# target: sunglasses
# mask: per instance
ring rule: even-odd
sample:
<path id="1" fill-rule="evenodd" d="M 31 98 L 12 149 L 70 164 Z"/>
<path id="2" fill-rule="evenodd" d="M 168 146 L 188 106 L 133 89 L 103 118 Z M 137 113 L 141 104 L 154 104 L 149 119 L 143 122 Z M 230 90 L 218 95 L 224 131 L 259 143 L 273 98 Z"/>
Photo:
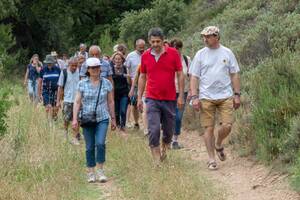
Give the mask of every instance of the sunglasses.
<path id="1" fill-rule="evenodd" d="M 100 68 L 100 64 L 99 66 L 87 66 L 89 67 L 87 68 L 94 69 Z"/>

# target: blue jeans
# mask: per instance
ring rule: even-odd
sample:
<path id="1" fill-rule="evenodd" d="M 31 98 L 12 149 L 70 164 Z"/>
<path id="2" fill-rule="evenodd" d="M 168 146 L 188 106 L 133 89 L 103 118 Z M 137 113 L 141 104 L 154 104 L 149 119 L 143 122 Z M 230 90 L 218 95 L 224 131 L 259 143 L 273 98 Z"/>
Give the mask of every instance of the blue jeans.
<path id="1" fill-rule="evenodd" d="M 29 96 L 33 98 L 34 101 L 37 101 L 38 99 L 38 80 L 33 80 L 35 81 L 28 79 L 28 83 L 27 85 Z"/>
<path id="2" fill-rule="evenodd" d="M 176 109 L 176 113 L 175 128 L 175 132 L 174 134 L 178 136 L 178 134 L 179 136 L 181 132 L 182 120 L 185 107 L 187 96 L 188 95 L 186 91 L 184 94 L 184 105 L 182 110 L 179 110 L 177 106 Z M 178 100 L 178 95 L 179 95 L 177 92 L 176 97 Z"/>
<path id="3" fill-rule="evenodd" d="M 126 96 L 122 96 L 124 97 L 115 98 L 115 111 L 117 127 L 118 125 L 120 128 L 124 128 L 126 124 L 126 115 L 128 104 L 128 97 Z"/>
<path id="4" fill-rule="evenodd" d="M 96 166 L 96 162 L 100 164 L 101 164 L 105 162 L 105 158 L 106 148 L 105 143 L 107 131 L 108 130 L 109 120 L 107 119 L 100 122 L 95 126 L 91 127 L 84 127 L 83 130 L 86 146 L 86 159 L 87 167 L 94 167 Z"/>

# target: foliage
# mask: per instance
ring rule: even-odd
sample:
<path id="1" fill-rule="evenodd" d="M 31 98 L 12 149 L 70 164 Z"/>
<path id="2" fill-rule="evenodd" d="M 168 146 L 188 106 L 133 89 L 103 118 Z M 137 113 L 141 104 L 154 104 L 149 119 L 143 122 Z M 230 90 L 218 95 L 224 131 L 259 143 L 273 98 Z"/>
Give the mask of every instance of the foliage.
<path id="1" fill-rule="evenodd" d="M 185 5 L 183 1 L 179 0 L 157 0 L 152 3 L 152 7 L 150 8 L 139 11 L 126 12 L 123 18 L 120 23 L 120 38 L 126 42 L 133 41 L 139 38 L 147 39 L 147 34 L 150 28 L 155 27 L 161 27 L 164 31 L 167 36 L 173 35 L 180 30 L 183 25 L 185 21 Z"/>

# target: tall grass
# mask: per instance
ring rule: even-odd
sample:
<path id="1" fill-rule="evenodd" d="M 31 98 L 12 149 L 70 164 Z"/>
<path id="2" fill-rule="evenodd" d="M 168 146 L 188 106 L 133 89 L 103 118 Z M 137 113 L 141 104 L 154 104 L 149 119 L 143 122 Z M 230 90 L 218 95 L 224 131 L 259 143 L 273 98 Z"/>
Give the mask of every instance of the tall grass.
<path id="1" fill-rule="evenodd" d="M 123 190 L 123 193 L 126 199 L 145 200 L 170 200 L 168 199 L 177 200 L 187 199 L 192 200 L 199 200 L 214 199 L 218 200 L 225 199 L 226 192 L 224 189 L 218 190 L 207 180 L 205 178 L 201 173 L 201 168 L 186 155 L 181 152 L 169 151 L 168 158 L 165 163 L 162 164 L 161 168 L 155 168 L 149 151 L 147 140 L 141 136 L 143 133 L 130 133 L 130 137 L 126 140 L 111 134 L 108 144 L 108 169 L 110 169 L 110 176 L 116 177 L 116 182 L 120 185 Z"/>
<path id="2" fill-rule="evenodd" d="M 0 200 L 23 200 L 28 199 L 33 200 L 72 199 L 84 199 L 89 196 L 85 194 L 89 189 L 85 183 L 83 167 L 84 165 L 83 161 L 84 156 L 81 150 L 72 146 L 65 141 L 61 130 L 58 125 L 50 124 L 46 118 L 43 107 L 35 107 L 29 103 L 25 95 L 19 94 L 14 96 L 14 100 L 17 104 L 9 110 L 7 122 L 8 128 L 7 133 L 0 141 L 0 186 Z"/>

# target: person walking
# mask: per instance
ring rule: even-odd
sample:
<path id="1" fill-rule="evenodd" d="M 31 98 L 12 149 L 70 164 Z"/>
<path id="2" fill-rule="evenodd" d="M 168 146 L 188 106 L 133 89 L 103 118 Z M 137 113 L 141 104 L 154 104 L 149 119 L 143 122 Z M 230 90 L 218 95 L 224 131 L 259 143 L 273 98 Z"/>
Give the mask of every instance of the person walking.
<path id="1" fill-rule="evenodd" d="M 64 126 L 66 139 L 68 140 L 68 128 L 71 121 L 72 123 L 73 113 L 73 106 L 79 80 L 78 59 L 75 57 L 73 57 L 69 59 L 69 63 L 68 68 L 63 70 L 60 75 L 58 82 L 58 88 L 57 103 L 56 107 L 61 108 L 61 103 L 63 100 L 63 108 L 62 108 L 64 119 Z M 71 143 L 75 145 L 79 145 L 80 144 L 77 137 L 80 133 L 79 132 L 79 128 L 75 128 L 77 129 L 73 129 L 73 136 L 75 136 L 71 139 Z"/>
<path id="2" fill-rule="evenodd" d="M 92 45 L 89 49 L 89 57 L 92 58 L 90 57 L 98 58 L 102 64 L 100 67 L 101 67 L 101 72 L 100 76 L 105 78 L 111 81 L 111 83 L 113 83 L 112 76 L 112 69 L 110 63 L 102 58 L 101 55 L 101 51 L 100 47 L 96 45 Z M 83 63 L 80 70 L 80 77 L 82 78 L 86 77 L 87 67 L 86 63 Z"/>
<path id="3" fill-rule="evenodd" d="M 60 74 L 61 71 L 59 67 L 55 65 L 56 61 L 55 60 L 51 55 L 47 55 L 44 61 L 45 66 L 43 66 L 42 71 L 41 69 L 40 74 L 38 86 L 39 87 L 38 92 L 40 99 L 43 99 L 43 102 L 46 109 L 47 116 L 49 117 L 49 114 L 55 121 L 57 118 L 57 112 L 58 110 L 56 106 L 57 95 L 58 85 L 57 85 Z"/>
<path id="4" fill-rule="evenodd" d="M 176 107 L 176 114 L 175 127 L 175 131 L 173 137 L 172 145 L 172 149 L 178 149 L 182 148 L 182 145 L 179 144 L 178 141 L 179 136 L 181 133 L 182 122 L 184 110 L 187 99 L 187 98 L 189 95 L 189 77 L 188 72 L 189 66 L 191 62 L 189 57 L 183 54 L 182 53 L 183 43 L 180 39 L 176 38 L 170 41 L 170 47 L 177 49 L 180 55 L 182 66 L 184 77 L 184 86 L 185 84 L 184 91 L 184 105 L 182 109 L 178 109 L 180 108 Z M 179 95 L 179 89 L 180 88 L 176 87 L 176 95 L 177 99 Z M 178 81 L 176 77 L 175 76 L 175 85 Z"/>
<path id="5" fill-rule="evenodd" d="M 239 65 L 232 51 L 220 44 L 220 35 L 219 28 L 215 26 L 208 26 L 201 33 L 204 42 L 206 46 L 197 52 L 191 64 L 189 72 L 191 76 L 191 81 L 190 85 L 191 89 L 191 97 L 192 105 L 196 111 L 200 111 L 200 116 L 201 124 L 204 129 L 204 140 L 208 153 L 209 159 L 207 164 L 209 169 L 213 170 L 217 169 L 217 163 L 215 157 L 215 151 L 220 160 L 222 161 L 226 160 L 226 155 L 224 152 L 223 140 L 230 134 L 233 122 L 234 122 L 233 114 L 233 110 L 239 108 L 240 104 L 240 88 Z M 214 130 L 216 117 L 215 117 L 217 110 L 219 115 L 218 118 L 220 127 L 219 127 L 216 141 L 215 142 Z M 199 85 L 199 96 L 197 93 Z"/>
<path id="6" fill-rule="evenodd" d="M 77 51 L 74 56 L 75 57 L 79 57 L 80 55 L 84 56 L 85 60 L 88 58 L 88 54 L 86 50 L 87 48 L 87 46 L 83 43 L 82 42 L 79 46 L 79 51 Z"/>
<path id="7" fill-rule="evenodd" d="M 137 69 L 138 65 L 140 65 L 141 61 L 141 55 L 143 54 L 145 47 L 145 41 L 142 39 L 138 39 L 135 43 L 135 50 L 128 54 L 127 59 L 126 57 L 125 65 L 127 68 L 129 72 L 132 81 L 131 81 L 133 84 Z M 133 115 L 134 121 L 134 127 L 137 131 L 139 128 L 139 112 L 137 106 L 137 85 L 131 84 L 130 89 L 129 95 L 130 101 L 130 106 L 128 109 L 127 114 L 127 118 L 129 122 L 129 120 L 132 112 Z"/>
<path id="8" fill-rule="evenodd" d="M 109 119 L 111 119 L 111 129 L 115 130 L 116 126 L 116 122 L 114 110 L 113 88 L 110 81 L 100 76 L 102 64 L 98 58 L 88 58 L 86 62 L 87 67 L 86 78 L 79 81 L 78 88 L 74 102 L 72 127 L 77 130 L 80 120 L 80 125 L 83 129 L 83 133 L 86 145 L 86 163 L 88 172 L 87 177 L 87 182 L 94 182 L 97 180 L 101 182 L 106 182 L 107 178 L 104 173 L 104 165 L 106 158 L 106 147 L 105 142 L 109 123 Z"/>
<path id="9" fill-rule="evenodd" d="M 42 64 L 39 60 L 39 58 L 38 54 L 34 54 L 30 60 L 30 64 L 27 67 L 24 80 L 24 85 L 28 87 L 27 88 L 30 100 L 35 103 L 38 103 L 39 100 L 38 95 L 38 82 L 39 74 L 42 68 Z"/>
<path id="10" fill-rule="evenodd" d="M 125 59 L 122 53 L 118 51 L 112 55 L 112 60 L 113 64 L 112 69 L 113 73 L 114 91 L 115 109 L 117 126 L 122 133 L 125 133 L 126 121 L 126 113 L 128 105 L 129 84 L 131 81 L 130 77 L 127 73 L 127 69 L 124 65 Z"/>
<path id="11" fill-rule="evenodd" d="M 147 79 L 146 98 L 149 138 L 149 144 L 155 164 L 157 165 L 166 158 L 166 152 L 170 147 L 170 145 L 174 131 L 175 123 L 176 95 L 175 78 L 175 74 L 177 74 L 178 81 L 179 95 L 177 102 L 179 108 L 181 109 L 184 103 L 183 99 L 184 93 L 184 78 L 182 70 L 182 66 L 179 54 L 177 50 L 163 45 L 164 37 L 163 31 L 159 28 L 152 28 L 148 33 L 148 37 L 151 48 L 146 51 L 142 56 L 141 61 L 141 72 L 138 84 L 138 107 L 142 112 L 143 108 L 142 96 L 144 92 L 146 81 Z M 162 143 L 160 149 L 160 140 L 161 126 L 163 131 Z"/>

